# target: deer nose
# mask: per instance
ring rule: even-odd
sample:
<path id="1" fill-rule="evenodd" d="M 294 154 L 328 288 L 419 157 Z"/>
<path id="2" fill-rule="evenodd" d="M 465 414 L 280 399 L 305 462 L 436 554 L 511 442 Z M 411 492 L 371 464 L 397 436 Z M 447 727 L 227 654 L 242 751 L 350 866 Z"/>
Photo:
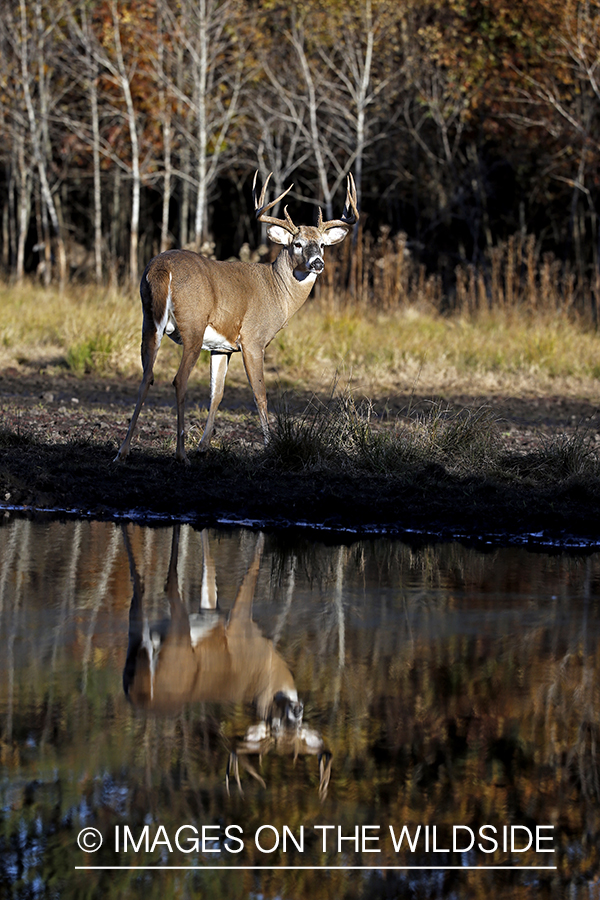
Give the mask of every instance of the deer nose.
<path id="1" fill-rule="evenodd" d="M 323 259 L 319 256 L 314 256 L 309 261 L 309 266 L 312 271 L 319 273 L 323 271 L 324 267 L 324 263 Z"/>
<path id="2" fill-rule="evenodd" d="M 296 719 L 301 719 L 303 715 L 303 702 L 299 701 L 291 705 L 291 710 L 292 716 Z"/>

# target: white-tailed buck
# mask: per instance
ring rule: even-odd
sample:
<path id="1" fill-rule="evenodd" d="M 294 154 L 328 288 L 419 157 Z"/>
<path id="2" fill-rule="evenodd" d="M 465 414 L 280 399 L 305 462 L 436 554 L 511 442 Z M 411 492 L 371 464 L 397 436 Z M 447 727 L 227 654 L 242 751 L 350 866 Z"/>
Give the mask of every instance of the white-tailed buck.
<path id="1" fill-rule="evenodd" d="M 271 640 L 264 636 L 251 616 L 264 542 L 263 534 L 259 535 L 252 560 L 227 619 L 218 612 L 215 567 L 211 556 L 207 533 L 203 532 L 203 574 L 200 613 L 189 615 L 180 595 L 177 574 L 179 527 L 175 525 L 166 587 L 170 618 L 151 625 L 144 613 L 144 587 L 136 566 L 127 530 L 123 530 L 133 585 L 129 624 L 129 643 L 123 677 L 124 692 L 135 707 L 154 713 L 178 714 L 188 702 L 247 703 L 254 708 L 259 719 L 236 744 L 227 766 L 227 785 L 232 770 L 239 786 L 239 759 L 246 770 L 264 784 L 247 759 L 252 754 L 262 755 L 274 748 L 277 752 L 318 756 L 320 771 L 320 796 L 324 797 L 330 777 L 331 754 L 324 749 L 319 733 L 303 724 L 303 704 L 299 699 L 293 675 Z"/>
<path id="2" fill-rule="evenodd" d="M 296 226 L 285 207 L 283 220 L 266 215 L 291 189 L 292 185 L 271 203 L 264 204 L 270 174 L 258 199 L 254 173 L 253 199 L 257 221 L 267 224 L 268 238 L 284 247 L 272 264 L 212 260 L 186 250 L 172 250 L 162 253 L 150 261 L 143 274 L 140 289 L 143 311 L 142 341 L 141 350 L 143 377 L 127 434 L 117 454 L 117 461 L 127 456 L 138 416 L 153 382 L 153 369 L 164 333 L 183 347 L 181 362 L 174 380 L 177 406 L 177 459 L 187 463 L 184 442 L 184 406 L 188 379 L 202 349 L 210 350 L 210 407 L 199 450 L 207 449 L 214 427 L 215 415 L 222 398 L 227 370 L 232 352 L 241 352 L 246 373 L 253 392 L 266 444 L 269 432 L 264 371 L 264 350 L 290 318 L 306 301 L 317 277 L 324 269 L 324 247 L 342 242 L 359 218 L 353 176 L 348 177 L 345 206 L 341 219 L 325 221 L 319 208 L 317 226 Z"/>

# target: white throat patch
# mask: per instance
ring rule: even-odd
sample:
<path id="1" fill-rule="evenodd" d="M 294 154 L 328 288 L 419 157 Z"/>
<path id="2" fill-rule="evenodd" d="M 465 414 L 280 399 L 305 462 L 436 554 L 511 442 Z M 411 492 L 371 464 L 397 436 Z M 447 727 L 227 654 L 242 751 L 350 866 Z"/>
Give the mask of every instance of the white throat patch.
<path id="1" fill-rule="evenodd" d="M 313 272 L 303 272 L 299 270 L 294 270 L 293 274 L 295 279 L 300 283 L 304 283 L 309 280 L 312 285 L 317 279 L 319 273 Z"/>

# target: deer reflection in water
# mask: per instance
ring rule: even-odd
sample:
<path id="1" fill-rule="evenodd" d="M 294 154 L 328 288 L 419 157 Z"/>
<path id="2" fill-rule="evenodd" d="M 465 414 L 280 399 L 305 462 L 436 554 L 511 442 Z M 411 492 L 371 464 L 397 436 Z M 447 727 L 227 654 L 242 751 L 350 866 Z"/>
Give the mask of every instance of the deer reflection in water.
<path id="1" fill-rule="evenodd" d="M 303 703 L 299 699 L 293 675 L 271 640 L 264 636 L 252 617 L 252 607 L 264 545 L 263 533 L 258 535 L 253 557 L 228 616 L 224 617 L 218 609 L 215 565 L 211 556 L 207 532 L 202 531 L 203 571 L 200 612 L 190 615 L 180 595 L 177 571 L 180 527 L 174 526 L 166 589 L 170 618 L 151 624 L 144 612 L 144 586 L 138 571 L 127 529 L 123 530 L 133 586 L 129 620 L 129 643 L 123 677 L 124 692 L 134 707 L 157 713 L 174 714 L 191 702 L 232 702 L 252 705 L 259 719 L 235 744 L 228 761 L 226 778 L 227 788 L 232 774 L 242 794 L 239 770 L 240 763 L 264 788 L 266 784 L 249 760 L 252 755 L 261 758 L 272 750 L 285 754 L 318 756 L 320 777 L 319 796 L 324 799 L 329 784 L 332 758 L 319 733 L 303 724 Z"/>

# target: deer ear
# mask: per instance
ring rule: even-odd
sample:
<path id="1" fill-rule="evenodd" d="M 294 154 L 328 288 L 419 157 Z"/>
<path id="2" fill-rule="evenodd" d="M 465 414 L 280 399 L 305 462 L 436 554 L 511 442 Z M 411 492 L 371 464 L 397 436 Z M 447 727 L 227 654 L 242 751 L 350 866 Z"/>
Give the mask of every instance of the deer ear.
<path id="1" fill-rule="evenodd" d="M 278 225 L 270 225 L 267 230 L 267 234 L 270 240 L 276 243 L 288 246 L 291 242 L 293 238 L 292 234 L 284 228 Z"/>
<path id="2" fill-rule="evenodd" d="M 329 229 L 322 235 L 323 243 L 328 246 L 339 243 L 345 239 L 350 230 L 349 227 L 337 226 Z"/>

